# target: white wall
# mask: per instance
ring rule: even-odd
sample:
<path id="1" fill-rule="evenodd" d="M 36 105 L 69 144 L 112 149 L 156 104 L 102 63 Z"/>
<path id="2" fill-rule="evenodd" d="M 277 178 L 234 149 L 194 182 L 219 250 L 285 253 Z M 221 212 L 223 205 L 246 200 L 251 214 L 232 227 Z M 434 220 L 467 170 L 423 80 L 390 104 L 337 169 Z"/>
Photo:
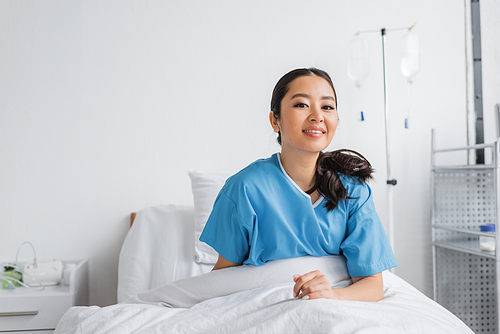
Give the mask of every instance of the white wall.
<path id="1" fill-rule="evenodd" d="M 480 2 L 481 28 L 482 52 L 483 99 L 483 106 L 485 129 L 485 142 L 494 142 L 500 135 L 496 129 L 496 124 L 497 120 L 494 116 L 494 112 L 495 104 L 500 104 L 500 39 L 498 33 L 500 30 L 500 1 L 489 0 Z"/>
<path id="2" fill-rule="evenodd" d="M 0 260 L 12 260 L 19 245 L 27 239 L 34 244 L 40 259 L 89 257 L 91 276 L 91 304 L 106 305 L 116 302 L 117 262 L 121 244 L 127 232 L 129 213 L 151 205 L 166 203 L 191 204 L 192 200 L 187 169 L 196 169 L 211 172 L 235 172 L 250 162 L 279 150 L 268 122 L 269 103 L 273 86 L 281 75 L 294 68 L 314 66 L 327 70 L 334 80 L 339 98 L 340 127 L 330 148 L 347 147 L 361 151 L 377 169 L 376 181 L 372 183 L 377 207 L 384 224 L 387 216 L 386 201 L 381 40 L 379 33 L 365 35 L 371 50 L 370 74 L 358 91 L 346 75 L 348 40 L 359 30 L 406 27 L 416 22 L 421 45 L 421 70 L 412 86 L 412 99 L 409 103 L 410 87 L 399 72 L 399 41 L 402 31 L 389 32 L 387 36 L 390 104 L 394 176 L 400 181 L 395 189 L 395 251 L 400 265 L 396 272 L 427 294 L 431 295 L 429 174 L 430 158 L 430 128 L 437 128 L 439 145 L 465 145 L 467 128 L 465 64 L 464 3 L 457 1 L 368 1 L 256 1 L 246 2 L 224 1 L 16 1 L 0 1 L 0 245 Z M 403 129 L 404 116 L 411 104 L 410 129 Z M 21 258 L 28 259 L 31 251 L 28 247 L 21 251 Z M 366 122 L 359 122 L 359 109 L 365 110 Z"/>

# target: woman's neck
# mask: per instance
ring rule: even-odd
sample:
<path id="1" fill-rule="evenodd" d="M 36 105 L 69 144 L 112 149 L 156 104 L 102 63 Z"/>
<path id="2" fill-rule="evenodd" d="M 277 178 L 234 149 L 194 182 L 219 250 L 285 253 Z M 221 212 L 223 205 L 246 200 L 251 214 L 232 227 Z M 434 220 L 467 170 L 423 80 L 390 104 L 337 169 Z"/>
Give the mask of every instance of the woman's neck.
<path id="1" fill-rule="evenodd" d="M 315 183 L 316 164 L 319 153 L 314 153 L 306 152 L 299 154 L 282 149 L 281 156 L 281 162 L 286 172 L 290 177 L 303 191 L 307 191 L 312 188 Z"/>

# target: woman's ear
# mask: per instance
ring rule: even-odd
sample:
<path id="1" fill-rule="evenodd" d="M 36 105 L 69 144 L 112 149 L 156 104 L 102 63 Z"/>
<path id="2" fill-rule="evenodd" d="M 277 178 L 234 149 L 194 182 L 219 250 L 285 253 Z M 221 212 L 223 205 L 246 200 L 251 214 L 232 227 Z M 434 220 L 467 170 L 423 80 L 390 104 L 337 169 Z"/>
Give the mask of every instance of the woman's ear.
<path id="1" fill-rule="evenodd" d="M 278 133 L 280 130 L 278 120 L 275 118 L 274 113 L 272 110 L 269 115 L 269 119 L 272 127 L 275 133 Z"/>

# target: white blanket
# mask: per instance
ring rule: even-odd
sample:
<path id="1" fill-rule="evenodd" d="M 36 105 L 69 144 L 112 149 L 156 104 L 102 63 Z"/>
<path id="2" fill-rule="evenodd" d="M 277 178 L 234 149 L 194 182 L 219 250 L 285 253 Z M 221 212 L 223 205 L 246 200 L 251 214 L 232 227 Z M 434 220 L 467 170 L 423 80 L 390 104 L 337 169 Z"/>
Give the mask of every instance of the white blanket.
<path id="1" fill-rule="evenodd" d="M 374 303 L 320 299 L 312 300 L 297 300 L 292 297 L 293 274 L 302 274 L 316 268 L 322 270 L 337 287 L 349 285 L 350 281 L 346 275 L 345 263 L 342 257 L 305 258 L 273 261 L 261 267 L 244 266 L 225 269 L 167 284 L 138 295 L 128 302 L 106 307 L 73 307 L 67 311 L 56 328 L 55 334 L 70 333 L 214 333 L 358 333 L 474 333 L 448 311 L 393 274 L 384 271 L 384 300 Z"/>

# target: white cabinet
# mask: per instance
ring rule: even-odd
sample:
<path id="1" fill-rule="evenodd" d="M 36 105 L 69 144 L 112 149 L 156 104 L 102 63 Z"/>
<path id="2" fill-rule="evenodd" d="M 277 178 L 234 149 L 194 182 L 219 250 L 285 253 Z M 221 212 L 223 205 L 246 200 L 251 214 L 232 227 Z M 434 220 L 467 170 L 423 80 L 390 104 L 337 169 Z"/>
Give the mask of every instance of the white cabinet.
<path id="1" fill-rule="evenodd" d="M 72 263 L 77 264 L 75 269 L 71 272 L 69 285 L 61 284 L 53 286 L 46 286 L 43 291 L 39 291 L 22 287 L 17 288 L 13 291 L 0 289 L 0 333 L 13 333 L 17 334 L 26 332 L 39 334 L 52 333 L 63 314 L 71 307 L 77 305 L 88 305 L 89 285 L 88 261 L 85 259 L 76 261 L 63 261 L 63 264 Z"/>
<path id="2" fill-rule="evenodd" d="M 476 333 L 489 332 L 498 333 L 499 329 L 498 287 L 499 257 L 498 222 L 500 191 L 499 141 L 492 144 L 486 144 L 450 149 L 435 149 L 434 144 L 432 150 L 432 223 L 434 294 L 435 300 L 460 318 Z M 496 231 L 493 235 L 496 246 L 496 251 L 485 251 L 480 249 L 479 240 L 481 236 L 492 236 L 480 230 L 480 225 L 494 224 Z M 485 156 L 491 157 L 491 161 L 480 165 L 466 165 L 468 151 L 473 161 L 475 149 L 485 149 Z M 436 159 L 442 158 L 442 154 L 449 156 L 441 161 L 455 161 L 455 164 L 437 164 Z"/>

